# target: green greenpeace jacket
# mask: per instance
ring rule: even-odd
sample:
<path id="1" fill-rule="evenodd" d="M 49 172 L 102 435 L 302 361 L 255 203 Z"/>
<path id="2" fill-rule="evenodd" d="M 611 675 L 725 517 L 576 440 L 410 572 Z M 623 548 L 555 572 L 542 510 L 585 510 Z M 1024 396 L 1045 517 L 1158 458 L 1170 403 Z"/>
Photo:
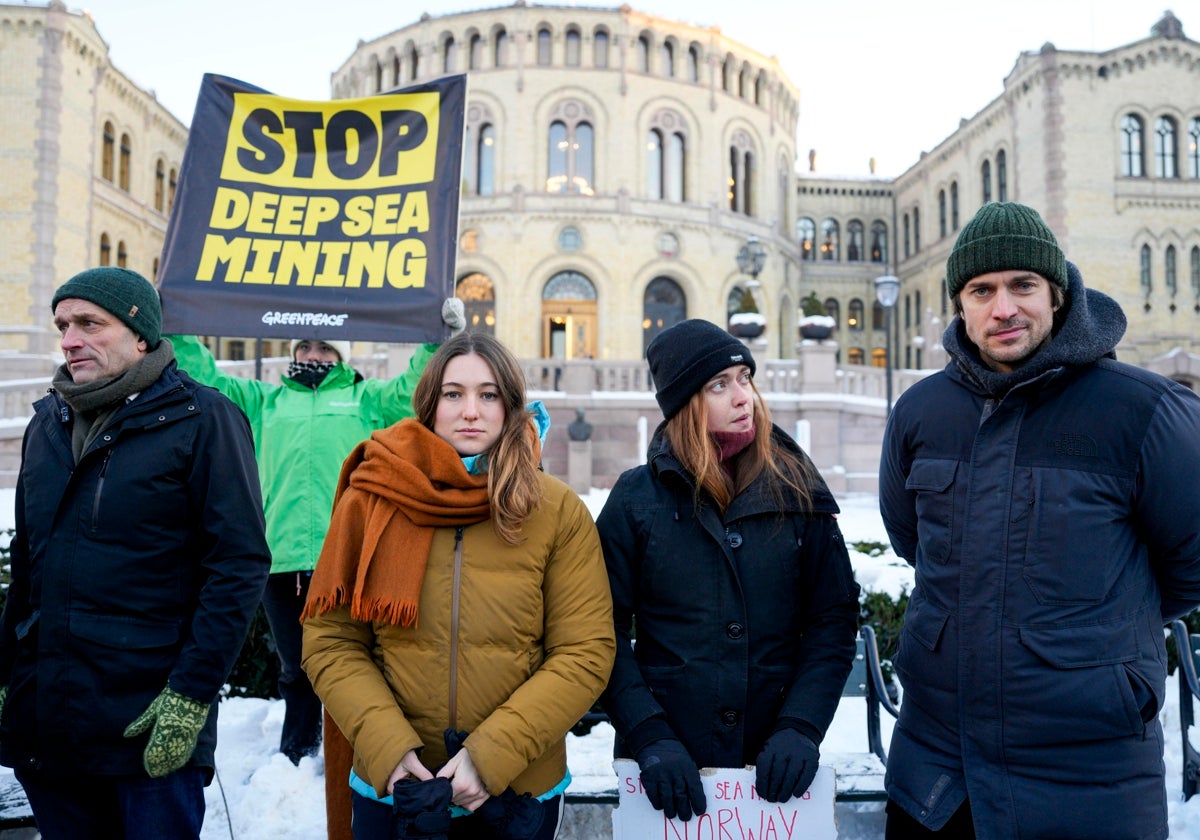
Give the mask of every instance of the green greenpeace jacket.
<path id="1" fill-rule="evenodd" d="M 258 463 L 268 540 L 272 555 L 271 574 L 313 570 L 327 531 L 340 469 L 351 450 L 373 432 L 413 415 L 411 400 L 417 381 L 438 344 L 419 345 L 405 374 L 391 380 L 365 379 L 344 362 L 337 363 L 315 391 L 284 376 L 280 385 L 230 375 L 220 370 L 208 349 L 194 336 L 170 335 L 179 367 L 199 382 L 216 388 L 242 409 L 251 424 Z"/>

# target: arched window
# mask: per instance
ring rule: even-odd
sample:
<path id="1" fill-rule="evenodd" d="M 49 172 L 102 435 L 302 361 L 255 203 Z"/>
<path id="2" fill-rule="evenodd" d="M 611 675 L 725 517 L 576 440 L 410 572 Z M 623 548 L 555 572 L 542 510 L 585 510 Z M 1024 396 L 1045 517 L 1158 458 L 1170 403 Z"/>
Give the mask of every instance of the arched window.
<path id="1" fill-rule="evenodd" d="M 687 57 L 687 80 L 692 83 L 699 83 L 700 53 L 700 47 L 694 43 L 689 46 Z"/>
<path id="2" fill-rule="evenodd" d="M 456 67 L 456 44 L 453 35 L 446 35 L 442 43 L 442 58 L 443 56 L 442 69 L 442 73 L 453 73 Z"/>
<path id="3" fill-rule="evenodd" d="M 464 143 L 464 168 L 463 175 L 465 192 L 469 195 L 493 195 L 495 190 L 495 164 L 496 140 L 493 116 L 486 106 L 473 104 L 468 107 Z"/>
<path id="4" fill-rule="evenodd" d="M 383 90 L 383 65 L 376 57 L 374 65 L 374 92 L 378 93 Z"/>
<path id="5" fill-rule="evenodd" d="M 1004 202 L 1008 200 L 1007 187 L 1007 176 L 1006 153 L 1004 150 L 998 150 L 996 157 L 997 201 Z"/>
<path id="6" fill-rule="evenodd" d="M 810 261 L 815 259 L 815 248 L 816 228 L 815 223 L 812 218 L 805 217 L 798 220 L 796 225 L 797 237 L 799 243 L 802 260 Z"/>
<path id="7" fill-rule="evenodd" d="M 1133 114 L 1126 114 L 1121 120 L 1121 175 L 1128 177 L 1143 177 L 1145 173 L 1143 154 L 1144 127 L 1141 118 Z"/>
<path id="8" fill-rule="evenodd" d="M 914 207 L 913 212 L 913 227 L 914 253 L 918 253 L 920 250 L 920 213 L 919 208 Z"/>
<path id="9" fill-rule="evenodd" d="M 548 147 L 547 192 L 594 195 L 594 137 L 591 109 L 574 99 L 558 105 L 552 113 L 553 119 L 548 131 Z"/>
<path id="10" fill-rule="evenodd" d="M 739 98 L 748 99 L 751 93 L 751 69 L 749 64 L 744 62 L 738 75 L 738 87 L 737 94 Z"/>
<path id="11" fill-rule="evenodd" d="M 835 328 L 840 325 L 840 306 L 839 302 L 836 298 L 830 297 L 824 301 L 824 305 L 827 315 L 833 319 L 835 323 Z"/>
<path id="12" fill-rule="evenodd" d="M 1177 277 L 1176 250 L 1174 245 L 1169 245 L 1166 249 L 1164 255 L 1164 285 L 1168 293 L 1169 298 L 1173 301 L 1176 296 L 1177 290 Z"/>
<path id="13" fill-rule="evenodd" d="M 910 217 L 906 212 L 903 217 L 903 248 L 904 258 L 907 259 L 910 255 Z"/>
<path id="14" fill-rule="evenodd" d="M 177 184 L 177 171 L 174 167 L 169 170 L 168 185 L 168 213 L 172 209 L 175 197 Z"/>
<path id="15" fill-rule="evenodd" d="M 872 305 L 872 330 L 886 330 L 886 308 L 876 300 Z"/>
<path id="16" fill-rule="evenodd" d="M 872 222 L 871 231 L 871 239 L 870 262 L 887 264 L 889 260 L 888 247 L 888 231 L 886 223 L 880 220 Z"/>
<path id="17" fill-rule="evenodd" d="M 163 212 L 165 203 L 165 167 L 163 159 L 156 160 L 154 195 L 154 206 L 157 211 Z"/>
<path id="18" fill-rule="evenodd" d="M 497 69 L 506 66 L 508 49 L 508 35 L 505 29 L 501 27 L 496 30 L 494 36 L 493 64 Z"/>
<path id="19" fill-rule="evenodd" d="M 865 231 L 863 223 L 856 219 L 850 221 L 847 226 L 847 248 L 846 257 L 848 262 L 863 262 L 865 257 L 864 242 Z"/>
<path id="20" fill-rule="evenodd" d="M 836 220 L 829 218 L 823 221 L 821 227 L 820 259 L 824 261 L 836 261 L 840 259 L 840 226 Z"/>
<path id="21" fill-rule="evenodd" d="M 1177 131 L 1175 121 L 1169 117 L 1161 116 L 1155 122 L 1155 175 L 1159 178 L 1173 179 L 1178 177 L 1177 154 Z"/>
<path id="22" fill-rule="evenodd" d="M 761 107 L 764 103 L 764 99 L 766 87 L 766 76 L 764 71 L 760 71 L 755 79 L 754 86 L 754 104 Z"/>
<path id="23" fill-rule="evenodd" d="M 581 60 L 581 46 L 582 38 L 579 29 L 568 29 L 565 38 L 565 64 L 568 66 L 580 66 Z"/>
<path id="24" fill-rule="evenodd" d="M 128 258 L 126 246 L 124 240 L 120 240 L 118 243 L 117 252 L 117 267 L 126 268 Z"/>
<path id="25" fill-rule="evenodd" d="M 395 88 L 400 86 L 402 77 L 401 64 L 399 55 L 394 55 L 392 61 L 392 75 L 391 86 Z"/>
<path id="26" fill-rule="evenodd" d="M 593 39 L 593 63 L 596 68 L 607 68 L 609 65 L 609 35 L 604 29 L 598 29 L 594 32 Z"/>
<path id="27" fill-rule="evenodd" d="M 548 27 L 540 27 L 537 32 L 537 61 L 538 65 L 547 66 L 551 64 L 552 36 Z"/>
<path id="28" fill-rule="evenodd" d="M 950 190 L 951 218 L 951 230 L 956 232 L 959 228 L 959 205 L 958 186 L 956 181 L 951 183 Z"/>
<path id="29" fill-rule="evenodd" d="M 411 70 L 409 79 L 413 81 L 417 80 L 420 76 L 419 55 L 419 50 L 415 44 L 410 47 L 408 56 L 409 64 Z"/>
<path id="30" fill-rule="evenodd" d="M 466 275 L 457 282 L 455 294 L 464 304 L 467 327 L 470 331 L 495 335 L 495 290 L 493 282 L 484 274 L 476 272 Z"/>
<path id="31" fill-rule="evenodd" d="M 675 46 L 672 41 L 668 40 L 663 42 L 661 49 L 661 71 L 663 76 L 669 78 L 673 78 L 675 74 Z"/>
<path id="32" fill-rule="evenodd" d="M 981 167 L 982 203 L 986 204 L 992 200 L 991 165 L 990 160 L 984 160 Z"/>
<path id="33" fill-rule="evenodd" d="M 103 128 L 101 163 L 102 167 L 101 176 L 111 183 L 114 179 L 115 133 L 112 123 L 106 121 Z"/>
<path id="34" fill-rule="evenodd" d="M 636 45 L 636 67 L 637 71 L 644 74 L 649 72 L 650 39 L 648 35 L 642 34 L 637 38 Z"/>
<path id="35" fill-rule="evenodd" d="M 587 276 L 577 271 L 568 270 L 556 273 L 547 282 L 543 290 L 542 300 L 597 300 L 596 288 Z"/>
<path id="36" fill-rule="evenodd" d="M 865 359 L 865 354 L 863 349 L 858 347 L 850 347 L 847 352 L 847 359 L 849 364 L 862 365 Z"/>
<path id="37" fill-rule="evenodd" d="M 1200 179 L 1200 117 L 1193 117 L 1188 123 L 1188 142 L 1187 147 L 1188 169 L 1188 177 L 1192 179 Z"/>
<path id="38" fill-rule="evenodd" d="M 735 133 L 729 152 L 728 198 L 730 211 L 752 216 L 754 210 L 752 186 L 756 171 L 754 148 L 749 136 L 740 130 Z"/>
<path id="39" fill-rule="evenodd" d="M 938 195 L 939 234 L 939 238 L 944 238 L 947 234 L 947 199 L 945 190 L 939 190 Z"/>
<path id="40" fill-rule="evenodd" d="M 1191 249 L 1190 260 L 1190 283 L 1193 296 L 1196 299 L 1197 311 L 1200 311 L 1200 246 L 1195 246 Z"/>
<path id="41" fill-rule="evenodd" d="M 131 150 L 131 142 L 129 134 L 125 133 L 121 137 L 120 147 L 119 168 L 119 179 L 118 183 L 120 188 L 128 192 L 130 188 Z"/>
<path id="42" fill-rule="evenodd" d="M 733 81 L 736 75 L 736 65 L 732 55 L 728 55 L 722 67 L 722 90 L 727 93 L 732 92 Z"/>
<path id="43" fill-rule="evenodd" d="M 478 33 L 473 33 L 469 36 L 468 43 L 468 70 L 477 70 L 481 69 L 483 62 L 484 38 Z"/>
<path id="44" fill-rule="evenodd" d="M 849 330 L 854 331 L 862 331 L 864 327 L 863 319 L 864 315 L 864 305 L 862 300 L 858 298 L 854 298 L 849 301 L 848 308 L 848 313 L 846 323 Z"/>
<path id="45" fill-rule="evenodd" d="M 111 265 L 112 255 L 111 241 L 107 233 L 102 233 L 100 239 L 99 265 L 104 266 Z"/>
<path id="46" fill-rule="evenodd" d="M 643 311 L 643 356 L 650 342 L 665 329 L 686 319 L 686 295 L 676 281 L 666 276 L 657 276 L 647 285 L 644 296 Z"/>
<path id="47" fill-rule="evenodd" d="M 1140 256 L 1139 277 L 1141 290 L 1144 298 L 1148 299 L 1152 291 L 1152 269 L 1151 250 L 1149 245 L 1143 245 L 1140 251 Z"/>
<path id="48" fill-rule="evenodd" d="M 652 126 L 647 135 L 647 194 L 649 198 L 680 202 L 684 201 L 686 196 L 685 183 L 686 145 L 685 129 L 681 118 L 674 111 L 662 111 L 655 115 Z"/>

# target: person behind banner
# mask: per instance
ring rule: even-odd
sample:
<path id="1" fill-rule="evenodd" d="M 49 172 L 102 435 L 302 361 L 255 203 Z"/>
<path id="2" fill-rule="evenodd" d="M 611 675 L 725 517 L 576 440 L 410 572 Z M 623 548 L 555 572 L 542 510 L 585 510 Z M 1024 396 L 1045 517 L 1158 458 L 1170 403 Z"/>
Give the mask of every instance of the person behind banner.
<path id="1" fill-rule="evenodd" d="M 398 837 L 549 839 L 556 835 L 567 784 L 565 735 L 597 699 L 611 670 L 614 652 L 612 610 L 599 540 L 588 508 L 564 483 L 538 469 L 543 438 L 550 421 L 540 401 L 526 407 L 523 374 L 512 354 L 491 336 L 463 332 L 435 352 L 413 394 L 416 417 L 375 433 L 349 456 L 341 473 L 333 517 L 312 582 L 304 616 L 304 666 L 332 718 L 353 747 L 353 836 L 358 840 Z M 446 818 L 451 802 L 460 818 Z"/>
<path id="2" fill-rule="evenodd" d="M 611 584 L 618 646 L 612 677 L 600 701 L 616 731 L 616 758 L 636 758 L 650 803 L 668 817 L 686 821 L 707 810 L 698 768 L 755 765 L 757 797 L 779 803 L 806 792 L 817 770 L 820 743 L 834 715 L 855 654 L 859 591 L 835 517 L 838 507 L 809 457 L 773 422 L 754 381 L 755 361 L 746 346 L 713 323 L 692 319 L 666 329 L 650 343 L 646 354 L 664 420 L 653 436 L 646 463 L 620 475 L 597 520 Z"/>
<path id="3" fill-rule="evenodd" d="M 51 840 L 110 838 L 168 840 L 199 839 L 205 808 L 204 786 L 213 779 L 218 697 L 242 647 L 270 567 L 251 432 L 245 417 L 229 400 L 177 370 L 171 343 L 160 340 L 161 312 L 156 289 L 139 274 L 122 268 L 101 266 L 78 273 L 55 291 L 51 305 L 65 359 L 26 427 L 17 482 L 10 585 L 0 625 L 0 763 L 11 767 L 24 788 L 41 837 Z"/>
<path id="4" fill-rule="evenodd" d="M 279 750 L 297 765 L 303 756 L 315 755 L 321 743 L 322 706 L 301 666 L 301 629 L 299 618 L 328 524 L 338 473 L 345 456 L 372 432 L 412 415 L 411 396 L 417 380 L 437 345 L 419 345 L 405 373 L 391 380 L 366 379 L 350 366 L 350 341 L 299 339 L 291 341 L 292 359 L 280 385 L 225 374 L 207 349 L 195 336 L 170 335 L 180 366 L 198 381 L 217 388 L 245 412 L 253 430 L 265 508 L 267 535 L 272 553 L 272 566 L 262 603 L 280 665 L 278 690 L 286 705 Z M 453 333 L 466 326 L 461 301 L 452 297 L 443 304 L 443 320 Z"/>

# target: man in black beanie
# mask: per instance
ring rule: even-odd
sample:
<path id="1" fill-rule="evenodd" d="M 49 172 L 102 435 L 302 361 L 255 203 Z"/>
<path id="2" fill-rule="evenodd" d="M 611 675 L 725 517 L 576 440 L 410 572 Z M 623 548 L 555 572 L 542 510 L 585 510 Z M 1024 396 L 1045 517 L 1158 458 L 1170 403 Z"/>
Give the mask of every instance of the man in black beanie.
<path id="1" fill-rule="evenodd" d="M 1114 359 L 1127 321 L 1115 300 L 1084 285 L 1078 267 L 1066 261 L 1055 235 L 1035 209 L 1021 204 L 989 203 L 962 229 L 946 265 L 946 284 L 956 315 L 942 338 L 950 359 L 946 369 L 915 384 L 898 399 L 885 433 L 879 476 L 881 512 L 895 551 L 914 565 L 916 575 L 894 664 L 905 692 L 887 766 L 887 838 L 1137 837 L 1152 840 L 1168 837 L 1161 723 L 1166 673 L 1162 624 L 1200 605 L 1200 496 L 1194 490 L 1200 467 L 1200 397 L 1184 386 Z"/>
<path id="2" fill-rule="evenodd" d="M 250 426 L 232 402 L 177 371 L 170 342 L 161 341 L 161 310 L 156 290 L 139 274 L 122 268 L 100 267 L 77 274 L 55 292 L 51 306 L 64 358 L 48 395 L 36 403 L 25 433 L 17 487 L 15 532 L 11 544 L 11 584 L 0 625 L 0 762 L 15 769 L 43 838 L 199 838 L 204 812 L 203 787 L 213 778 L 217 699 L 241 648 L 270 567 Z"/>

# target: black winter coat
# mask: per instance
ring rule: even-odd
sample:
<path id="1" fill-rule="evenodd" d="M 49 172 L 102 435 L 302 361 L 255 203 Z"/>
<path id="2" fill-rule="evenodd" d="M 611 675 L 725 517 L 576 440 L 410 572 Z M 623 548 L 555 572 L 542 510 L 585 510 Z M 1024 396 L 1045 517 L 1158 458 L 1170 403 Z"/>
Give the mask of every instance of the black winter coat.
<path id="1" fill-rule="evenodd" d="M 16 529 L 12 544 L 12 582 L 0 626 L 0 683 L 9 688 L 0 723 L 0 763 L 57 775 L 143 775 L 142 754 L 148 735 L 125 739 L 123 731 L 167 684 L 184 696 L 214 704 L 191 764 L 212 770 L 216 730 L 216 699 L 238 655 L 266 581 L 270 562 L 250 430 L 243 412 L 214 390 L 199 385 L 170 364 L 153 386 L 122 407 L 76 465 L 71 450 L 71 410 L 55 391 L 38 401 L 25 433 L 16 497 Z"/>
<path id="2" fill-rule="evenodd" d="M 792 726 L 820 741 L 834 715 L 855 653 L 859 592 L 835 515 L 839 509 L 823 482 L 815 489 L 813 513 L 802 512 L 794 499 L 782 512 L 760 477 L 733 500 L 723 517 L 710 502 L 695 510 L 693 480 L 671 453 L 660 427 L 650 448 L 649 464 L 625 472 L 616 483 L 597 521 L 612 588 L 617 639 L 616 665 L 601 701 L 617 732 L 617 756 L 633 756 L 649 742 L 674 733 L 700 767 L 739 767 L 755 763 L 765 740 L 777 726 Z M 776 444 L 807 458 L 782 431 L 774 429 Z M 636 647 L 631 643 L 636 621 Z"/>

